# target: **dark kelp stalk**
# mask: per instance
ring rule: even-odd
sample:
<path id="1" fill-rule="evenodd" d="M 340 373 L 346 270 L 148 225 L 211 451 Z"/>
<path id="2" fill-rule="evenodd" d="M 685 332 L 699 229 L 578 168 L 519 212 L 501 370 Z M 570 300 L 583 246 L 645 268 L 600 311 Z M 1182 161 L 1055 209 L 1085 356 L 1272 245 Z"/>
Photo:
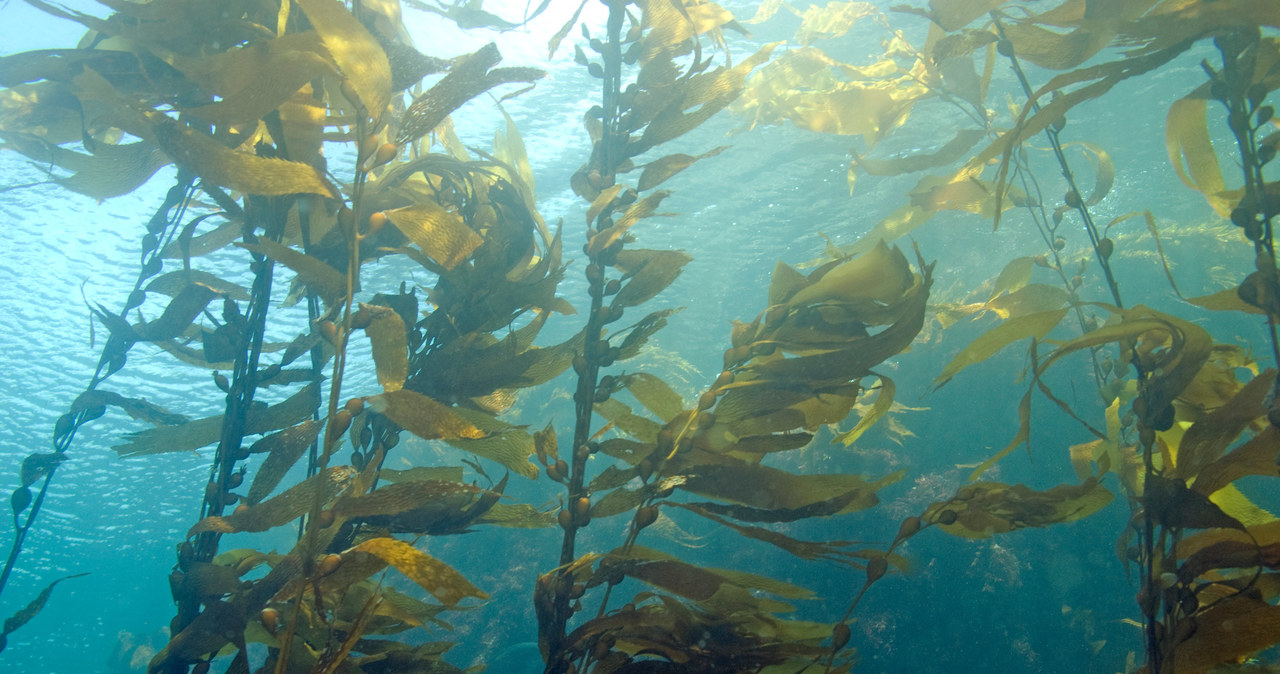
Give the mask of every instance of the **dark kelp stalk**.
<path id="1" fill-rule="evenodd" d="M 447 651 L 486 635 L 452 631 L 450 619 L 485 602 L 530 602 L 545 673 L 854 672 L 859 657 L 852 627 L 864 598 L 882 579 L 911 576 L 904 544 L 929 529 L 971 539 L 1083 520 L 1122 496 L 1130 516 L 1114 547 L 1137 574 L 1133 670 L 1162 674 L 1226 671 L 1280 642 L 1280 521 L 1247 497 L 1240 480 L 1278 478 L 1280 297 L 1272 224 L 1280 210 L 1280 182 L 1266 180 L 1280 141 L 1271 95 L 1280 85 L 1280 11 L 1268 0 L 1138 0 L 1059 3 L 947 0 L 884 9 L 856 1 L 804 7 L 766 0 L 748 21 L 709 1 L 604 0 L 602 28 L 582 21 L 586 0 L 547 42 L 600 86 L 582 117 L 589 153 L 568 182 L 586 210 L 582 254 L 565 250 L 566 224 L 549 225 L 538 209 L 532 164 L 516 123 L 500 103 L 542 85 L 542 69 L 502 66 L 501 39 L 468 54 L 423 54 L 407 36 L 400 0 L 105 1 L 106 19 L 39 0 L 26 2 L 87 29 L 78 46 L 0 57 L 0 145 L 46 167 L 57 187 L 101 200 L 136 191 L 171 163 L 175 182 L 140 232 L 140 271 L 120 310 L 86 302 L 103 346 L 87 385 L 53 428 L 53 445 L 23 459 L 11 500 L 15 536 L 0 579 L 2 593 L 78 430 L 115 407 L 152 428 L 118 435 L 121 458 L 210 448 L 208 472 L 167 580 L 174 604 L 167 643 L 147 664 L 149 674 L 466 672 Z M 719 370 L 691 391 L 631 360 L 660 350 L 655 334 L 688 315 L 656 303 L 695 257 L 664 246 L 655 222 L 677 176 L 732 148 L 695 146 L 696 131 L 725 110 L 739 115 L 744 130 L 786 122 L 810 133 L 859 138 L 847 170 L 853 200 L 859 176 L 922 175 L 893 213 L 845 247 L 831 241 L 820 260 L 775 263 L 767 288 L 749 289 L 755 315 L 730 327 Z M 976 464 L 952 495 L 909 512 L 887 541 L 849 531 L 847 514 L 871 510 L 908 469 L 866 476 L 794 458 L 853 445 L 897 410 L 895 369 L 924 369 L 911 346 L 979 320 L 994 321 L 932 376 L 934 390 L 969 377 L 1008 345 L 1027 343 L 1024 387 L 1008 444 Z M 1204 83 L 1173 103 L 1165 120 L 1169 158 L 1182 182 L 1201 193 L 1255 262 L 1229 290 L 1183 299 L 1151 209 L 1103 218 L 1119 169 L 1103 145 L 1073 136 L 1066 120 L 1128 80 L 1153 77 L 1190 52 L 1208 52 Z M 944 212 L 1029 221 L 1042 245 L 998 260 L 999 274 L 973 294 L 951 297 L 928 243 L 898 242 Z M 478 563 L 450 564 L 426 551 L 427 542 L 499 526 L 514 540 L 557 526 L 559 553 L 530 586 L 508 596 L 473 580 Z M 663 534 L 692 522 L 718 546 L 760 546 L 849 574 L 830 616 L 789 615 L 815 594 L 784 570 L 705 563 Z M 219 402 L 221 413 L 196 419 L 107 385 L 143 342 L 210 376 L 197 394 Z M 1041 404 L 1072 419 L 1085 442 L 1064 443 L 1076 481 L 1039 488 L 987 479 L 989 470 L 1030 440 Z M 948 109 L 952 136 L 931 150 L 878 156 L 877 145 L 913 130 L 925 105 Z M 471 4 L 402 3 L 468 30 L 517 29 L 548 9 L 546 1 L 516 23 Z M 1138 234 L 1149 235 L 1171 297 L 1120 287 L 1121 271 L 1137 257 Z M 1269 344 L 1223 344 L 1203 312 L 1241 312 L 1266 321 Z M 458 138 L 469 102 L 496 101 L 504 121 L 489 152 Z M 573 417 L 530 421 L 517 404 L 569 379 Z M 800 20 L 793 37 L 732 56 L 734 46 L 782 11 Z M 844 63 L 835 55 L 859 22 L 885 36 L 871 64 Z M 0 648 L 50 601 L 53 589 L 59 577 L 2 625 Z M 841 522 L 841 535 L 811 540 L 792 534 L 814 520 Z M 1061 372 L 1086 372 L 1087 400 L 1061 392 Z M 1016 82 L 1009 112 L 992 103 L 995 77 Z M 568 296 L 560 285 L 569 272 L 585 276 L 585 297 Z M 1210 135 L 1222 120 L 1235 146 Z M 901 26 L 928 33 L 918 48 Z M 377 386 L 351 383 L 363 367 Z M 409 439 L 439 451 L 408 452 Z"/>

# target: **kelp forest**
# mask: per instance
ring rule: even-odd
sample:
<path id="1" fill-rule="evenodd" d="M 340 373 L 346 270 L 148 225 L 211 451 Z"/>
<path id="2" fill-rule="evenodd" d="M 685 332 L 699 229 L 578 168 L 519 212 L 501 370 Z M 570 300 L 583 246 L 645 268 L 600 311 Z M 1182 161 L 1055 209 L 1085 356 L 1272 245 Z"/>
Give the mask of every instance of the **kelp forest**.
<path id="1" fill-rule="evenodd" d="M 92 558 L 65 569 L 32 568 L 50 522 L 46 498 L 93 499 L 71 491 L 80 456 L 97 453 L 143 468 L 167 453 L 199 461 L 199 473 L 151 478 L 198 506 L 173 513 L 164 576 L 139 579 L 172 597 L 168 614 L 147 617 L 165 641 L 126 650 L 127 671 L 169 674 L 468 672 L 828 674 L 871 670 L 895 625 L 894 603 L 935 561 L 939 542 L 1065 538 L 1105 511 L 1115 524 L 1086 542 L 1103 562 L 1080 573 L 1123 590 L 1123 613 L 1104 627 L 1056 636 L 1099 654 L 1088 671 L 1163 674 L 1280 671 L 1280 519 L 1271 513 L 1280 467 L 1280 281 L 1272 228 L 1280 213 L 1274 90 L 1280 87 L 1280 7 L 1272 0 L 932 0 L 904 5 L 776 0 L 727 7 L 705 0 L 553 0 L 505 6 L 411 0 L 100 0 L 90 9 L 24 0 L 48 20 L 83 35 L 79 43 L 0 56 L 0 146 L 39 174 L 35 182 L 4 178 L 0 199 L 31 192 L 98 205 L 151 189 L 153 209 L 130 223 L 138 263 L 101 262 L 133 289 L 118 296 L 71 286 L 90 352 L 77 395 L 44 390 L 37 401 L 56 418 L 8 467 L 12 530 L 0 579 L 0 663 L 59 626 L 48 615 L 100 575 Z M 838 205 L 782 214 L 733 185 L 735 175 L 764 175 L 771 189 L 807 191 L 809 177 L 738 148 L 774 137 L 815 149 Z M 735 285 L 731 318 L 714 313 L 677 279 L 702 264 L 765 281 Z M 1146 124 L 1165 141 L 1140 168 L 1176 176 L 1168 190 L 1137 190 L 1118 124 Z M 694 250 L 680 234 L 729 200 L 755 216 Z M 1037 587 L 983 587 L 959 578 L 945 587 L 956 601 L 1014 607 Z M 560 179 L 522 133 L 536 123 L 580 149 Z M 537 67 L 504 62 L 505 43 L 556 16 Z M 976 609 L 969 619 L 893 642 L 957 643 L 1005 608 Z M 927 500 L 904 498 L 928 450 L 952 468 Z M 746 253 L 734 247 L 786 222 L 805 233 L 794 245 Z M 478 50 L 414 37 L 419 22 L 484 37 Z M 148 389 L 135 367 L 170 370 L 186 382 L 180 394 Z M 932 406 L 948 391 L 966 391 L 960 414 Z M 1169 204 L 1190 198 L 1208 215 L 1191 222 Z M 957 230 L 983 251 L 979 261 L 959 257 Z M 571 197 L 551 202 L 537 189 L 557 179 Z M 557 110 L 522 102 L 558 87 Z M 114 633 L 111 605 L 82 605 Z M 1073 671 L 1044 659 L 1024 671 Z M 94 229 L 89 206 L 70 227 Z M 965 444 L 981 428 L 999 442 Z"/>

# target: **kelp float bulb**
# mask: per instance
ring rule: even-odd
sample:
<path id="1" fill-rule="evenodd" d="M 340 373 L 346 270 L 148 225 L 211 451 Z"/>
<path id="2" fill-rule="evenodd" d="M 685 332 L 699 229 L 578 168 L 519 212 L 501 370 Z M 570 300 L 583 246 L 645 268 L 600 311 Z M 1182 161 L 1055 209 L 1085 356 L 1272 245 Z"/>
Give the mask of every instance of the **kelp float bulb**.
<path id="1" fill-rule="evenodd" d="M 386 164 L 393 160 L 399 154 L 399 146 L 394 143 L 388 142 L 379 145 L 374 155 L 372 167 L 376 168 Z"/>
<path id="2" fill-rule="evenodd" d="M 230 383 L 227 377 L 220 372 L 213 372 L 213 379 L 216 386 L 225 393 L 229 393 L 230 389 Z"/>
<path id="3" fill-rule="evenodd" d="M 234 489 L 242 485 L 246 472 L 246 467 L 242 464 L 238 471 L 230 474 L 227 483 L 228 488 Z"/>
<path id="4" fill-rule="evenodd" d="M 901 524 L 898 532 L 895 538 L 895 543 L 905 540 L 918 533 L 921 527 L 921 521 L 919 517 L 913 516 L 905 519 Z"/>
<path id="5" fill-rule="evenodd" d="M 1103 260 L 1108 260 L 1114 251 L 1114 241 L 1105 237 L 1098 241 L 1097 250 L 1098 256 Z"/>
<path id="6" fill-rule="evenodd" d="M 386 223 L 388 219 L 385 212 L 379 211 L 370 215 L 368 219 L 368 228 L 366 234 L 363 236 L 372 236 L 378 233 Z"/>
<path id="7" fill-rule="evenodd" d="M 316 328 L 324 339 L 332 344 L 337 345 L 339 340 L 339 332 L 338 327 L 331 321 L 327 320 L 317 321 Z"/>
<path id="8" fill-rule="evenodd" d="M 577 526 L 584 526 L 590 522 L 590 509 L 591 505 L 588 497 L 579 497 L 573 500 L 573 518 Z"/>
<path id="9" fill-rule="evenodd" d="M 870 558 L 866 566 L 867 578 L 867 584 L 874 583 L 884 576 L 887 570 L 887 562 L 886 558 L 882 556 Z"/>
<path id="10" fill-rule="evenodd" d="M 649 505 L 638 509 L 634 518 L 635 531 L 639 531 L 656 522 L 659 514 L 657 506 Z"/>
<path id="11" fill-rule="evenodd" d="M 328 576 L 337 570 L 342 561 L 341 555 L 335 554 L 327 554 L 320 562 L 317 568 L 316 575 L 318 577 Z"/>
<path id="12" fill-rule="evenodd" d="M 280 624 L 280 616 L 278 610 L 268 607 L 261 610 L 259 618 L 262 624 L 268 633 L 274 636 L 277 634 Z"/>
<path id="13" fill-rule="evenodd" d="M 1066 238 L 1059 236 L 1054 239 L 1052 246 L 1055 251 L 1061 251 L 1065 248 L 1066 244 Z"/>
<path id="14" fill-rule="evenodd" d="M 360 414 L 364 411 L 365 402 L 363 398 L 351 398 L 345 403 L 344 408 L 346 411 L 354 417 Z"/>
<path id="15" fill-rule="evenodd" d="M 934 521 L 938 524 L 945 526 L 954 524 L 958 518 L 957 514 L 954 510 L 946 509 L 938 513 L 935 518 Z"/>
<path id="16" fill-rule="evenodd" d="M 717 396 L 715 390 L 709 390 L 701 394 L 698 401 L 698 410 L 703 411 L 707 410 L 714 406 L 716 402 Z"/>
<path id="17" fill-rule="evenodd" d="M 558 523 L 561 528 L 567 531 L 571 530 L 573 526 L 573 517 L 571 512 L 567 509 L 561 509 L 557 516 Z"/>
<path id="18" fill-rule="evenodd" d="M 323 510 L 316 516 L 315 523 L 316 527 L 322 529 L 332 526 L 335 520 L 335 516 L 333 510 Z"/>
<path id="19" fill-rule="evenodd" d="M 1068 190 L 1064 196 L 1064 203 L 1071 208 L 1080 208 L 1082 204 L 1079 194 L 1075 189 Z"/>
<path id="20" fill-rule="evenodd" d="M 610 279 L 606 284 L 604 288 L 604 296 L 611 296 L 618 293 L 621 288 L 621 281 L 618 279 Z"/>
<path id="21" fill-rule="evenodd" d="M 344 408 L 338 410 L 334 415 L 332 419 L 330 437 L 337 438 L 347 431 L 350 426 L 352 419 L 352 413 Z"/>
<path id="22" fill-rule="evenodd" d="M 713 389 L 720 389 L 733 383 L 735 376 L 731 371 L 723 370 L 717 377 L 713 385 Z"/>
<path id="23" fill-rule="evenodd" d="M 833 629 L 832 640 L 832 651 L 839 651 L 847 645 L 851 637 L 851 630 L 847 623 L 842 622 L 836 624 Z"/>

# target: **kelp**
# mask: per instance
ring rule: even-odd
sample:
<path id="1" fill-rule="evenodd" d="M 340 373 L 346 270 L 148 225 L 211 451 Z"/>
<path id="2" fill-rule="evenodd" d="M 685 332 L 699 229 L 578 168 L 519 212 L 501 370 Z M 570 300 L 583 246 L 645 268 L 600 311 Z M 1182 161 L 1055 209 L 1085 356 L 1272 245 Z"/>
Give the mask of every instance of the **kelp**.
<path id="1" fill-rule="evenodd" d="M 489 594 L 421 547 L 489 524 L 517 529 L 560 525 L 560 564 L 538 576 L 533 601 L 547 671 L 851 671 L 852 612 L 874 583 L 908 566 L 897 548 L 929 527 L 973 539 L 1085 518 L 1113 500 L 1104 475 L 1115 472 L 1133 511 L 1133 557 L 1144 570 L 1138 600 L 1147 627 L 1149 671 L 1204 671 L 1274 644 L 1276 520 L 1248 499 L 1238 480 L 1275 473 L 1274 376 L 1181 315 L 1122 303 L 1109 267 L 1119 239 L 1089 220 L 1120 181 L 1108 150 L 1085 141 L 1059 142 L 1066 115 L 1124 81 L 1160 69 L 1203 36 L 1216 35 L 1225 64 L 1169 111 L 1168 148 L 1176 170 L 1255 245 L 1256 269 L 1227 292 L 1196 300 L 1204 307 L 1280 318 L 1271 229 L 1273 187 L 1260 175 L 1277 145 L 1268 130 L 1276 39 L 1232 32 L 1242 25 L 1275 27 L 1274 9 L 1260 1 L 1156 3 L 1147 0 L 1025 8 L 1003 1 L 938 0 L 898 13 L 934 23 L 920 49 L 868 3 L 835 2 L 804 8 L 766 1 L 750 24 L 785 10 L 799 17 L 794 50 L 767 44 L 734 65 L 723 33 L 744 29 L 727 9 L 705 0 L 615 2 L 600 35 L 586 28 L 573 56 L 601 85 L 601 99 L 583 118 L 592 149 L 570 185 L 586 202 L 584 325 L 555 345 L 538 344 L 542 328 L 576 312 L 557 289 L 568 267 L 560 237 L 536 210 L 533 165 L 510 115 L 490 151 L 462 146 L 450 115 L 497 86 L 535 82 L 540 70 L 502 67 L 496 44 L 445 61 L 410 47 L 397 1 L 206 4 L 104 2 L 115 13 L 105 19 L 36 0 L 30 4 L 93 29 L 111 47 L 35 52 L 0 59 L 3 143 L 57 173 L 56 185 L 101 199 L 130 192 L 168 162 L 179 176 L 143 237 L 142 272 L 122 311 L 89 305 L 105 342 L 95 377 L 55 427 L 55 451 L 30 454 L 11 498 L 18 548 L 77 428 L 114 407 L 152 426 L 116 447 L 125 456 L 216 446 L 199 516 L 179 550 L 169 587 L 178 606 L 169 641 L 149 671 L 307 672 L 447 671 L 446 644 L 371 637 L 448 626 L 446 613 Z M 677 175 L 732 148 L 667 148 L 731 104 L 752 126 L 788 122 L 808 131 L 861 137 L 848 175 L 933 171 L 904 193 L 904 204 L 844 251 L 833 246 L 808 274 L 779 260 L 758 316 L 733 325 L 719 375 L 690 391 L 642 358 L 678 309 L 648 307 L 693 260 L 685 251 L 635 246 L 668 201 Z M 1030 437 L 1036 391 L 1093 438 L 1069 449 L 1079 483 L 1048 487 L 973 481 L 903 522 L 888 547 L 791 537 L 788 524 L 870 509 L 905 470 L 877 476 L 825 472 L 795 457 L 825 451 L 828 437 L 850 446 L 892 415 L 901 377 L 885 375 L 933 318 L 946 329 L 965 317 L 997 321 L 937 374 L 933 386 L 958 385 L 1006 346 L 1029 341 L 1027 384 L 1013 441 L 969 475 L 971 481 Z M 945 210 L 999 218 L 1025 207 L 1046 236 L 1044 253 L 1021 255 L 963 302 L 929 306 L 935 267 L 891 244 Z M 693 514 L 702 525 L 859 572 L 847 612 L 833 623 L 782 618 L 812 593 L 775 577 L 696 564 L 651 547 Z M 213 374 L 226 413 L 193 421 L 137 397 L 97 388 L 143 340 Z M 503 417 L 519 410 L 524 393 L 572 369 L 573 432 L 529 431 Z M 985 106 L 998 56 L 1063 71 L 1028 95 L 1007 121 Z M 941 145 L 889 158 L 876 149 L 933 103 L 954 106 L 973 124 L 947 128 Z M 1048 372 L 1077 355 L 1091 360 L 1105 423 L 1051 387 Z M 1066 254 L 1061 224 L 1079 214 L 1113 296 L 1106 306 L 1080 296 L 1090 265 Z M 1243 188 L 1228 187 L 1206 117 L 1211 99 L 1225 104 L 1247 176 Z M 267 344 L 277 271 L 293 280 L 288 301 L 306 305 L 305 331 L 287 344 Z M 1061 204 L 1043 198 L 1024 153 L 1042 130 L 1070 185 Z M 221 534 L 278 531 L 297 522 L 297 545 L 282 553 L 218 553 Z M 858 66 L 823 53 L 862 21 L 886 30 L 882 52 Z M 504 502 L 509 477 L 489 478 L 492 464 L 561 492 L 542 504 Z M 412 268 L 399 290 L 365 288 L 364 264 L 382 258 Z M 579 551 L 584 526 L 623 514 L 622 545 Z M 475 4 L 426 8 L 464 26 L 515 27 Z M 212 251 L 246 264 L 249 287 L 197 269 Z M 375 389 L 347 378 L 357 330 L 367 336 Z M 383 585 L 389 566 L 414 583 L 421 600 Z M 48 599 L 52 584 L 3 628 L 20 628 Z M 324 141 L 353 145 L 353 166 L 334 168 L 344 153 L 320 152 Z M 1092 164 L 1092 189 L 1067 165 L 1067 152 Z M 417 462 L 430 455 L 434 464 L 392 472 L 387 457 Z M 579 20 L 582 6 L 550 43 L 552 53 Z M 282 391 L 266 406 L 254 394 L 268 385 Z M 1160 247 L 1155 216 L 1146 225 Z"/>

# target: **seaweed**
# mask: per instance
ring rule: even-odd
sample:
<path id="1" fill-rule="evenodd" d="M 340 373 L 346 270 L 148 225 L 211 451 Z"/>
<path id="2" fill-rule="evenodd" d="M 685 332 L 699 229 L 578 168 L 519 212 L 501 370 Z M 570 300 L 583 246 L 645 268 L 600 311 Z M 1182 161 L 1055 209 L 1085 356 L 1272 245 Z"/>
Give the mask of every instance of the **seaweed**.
<path id="1" fill-rule="evenodd" d="M 1263 175 L 1278 146 L 1270 94 L 1280 83 L 1275 8 L 1264 1 L 1065 3 L 1051 9 L 1004 1 L 931 0 L 927 9 L 842 2 L 804 8 L 768 1 L 746 22 L 712 1 L 614 0 L 595 35 L 584 21 L 572 57 L 601 88 L 583 120 L 591 151 L 569 182 L 585 208 L 582 298 L 560 295 L 573 261 L 538 209 L 533 164 L 506 109 L 491 152 L 464 146 L 455 133 L 469 103 L 490 94 L 518 95 L 544 76 L 537 68 L 503 66 L 498 44 L 448 58 L 420 53 L 409 41 L 397 1 L 106 2 L 107 19 L 35 0 L 30 4 L 91 31 L 79 47 L 0 58 L 2 145 L 48 168 L 55 185 L 100 200 L 134 191 L 170 162 L 176 181 L 142 233 L 139 275 L 120 312 L 85 302 L 105 338 L 94 374 L 54 427 L 53 451 L 28 455 L 11 498 L 15 536 L 0 582 L 2 592 L 78 429 L 115 408 L 153 428 L 128 433 L 115 448 L 122 458 L 211 447 L 208 477 L 167 581 L 175 604 L 169 642 L 148 663 L 149 673 L 462 671 L 447 658 L 450 613 L 509 598 L 427 550 L 427 542 L 495 526 L 520 543 L 526 530 L 558 527 L 559 555 L 529 588 L 545 672 L 849 672 L 858 661 L 850 624 L 871 587 L 910 569 L 902 547 L 927 530 L 976 539 L 1086 519 L 1123 494 L 1131 515 L 1116 547 L 1138 570 L 1145 672 L 1205 672 L 1275 645 L 1280 527 L 1240 489 L 1243 477 L 1276 475 L 1277 375 L 1182 312 L 1120 290 L 1117 267 L 1138 248 L 1125 230 L 1141 217 L 1175 296 L 1182 298 L 1152 211 L 1124 213 L 1099 226 L 1120 170 L 1103 145 L 1069 137 L 1066 115 L 1127 81 L 1160 71 L 1202 42 L 1213 42 L 1221 63 L 1202 62 L 1207 80 L 1167 112 L 1168 149 L 1175 172 L 1252 246 L 1254 266 L 1227 291 L 1188 300 L 1193 306 L 1265 317 L 1271 358 L 1280 361 L 1280 294 L 1272 232 L 1277 186 Z M 855 241 L 803 266 L 779 260 L 750 320 L 731 325 L 718 373 L 690 387 L 635 363 L 662 350 L 656 335 L 672 321 L 697 320 L 655 303 L 695 259 L 682 249 L 642 248 L 678 182 L 733 146 L 690 147 L 686 136 L 726 109 L 741 116 L 741 131 L 786 122 L 807 132 L 860 138 L 846 171 L 855 197 L 860 174 L 884 177 L 939 170 L 902 191 L 903 205 Z M 958 386 L 1011 344 L 1029 344 L 1017 426 L 1008 444 L 971 467 L 963 485 L 901 521 L 890 542 L 801 538 L 795 524 L 870 510 L 907 469 L 875 475 L 828 471 L 793 457 L 861 443 L 878 423 L 901 435 L 898 366 L 915 343 L 988 318 L 995 321 L 933 375 L 933 389 Z M 907 252 L 895 242 L 947 211 L 980 216 L 998 228 L 1025 212 L 1044 248 L 1014 254 L 984 288 L 956 301 L 939 292 L 927 242 Z M 833 565 L 853 578 L 836 614 L 809 620 L 786 615 L 815 594 L 772 570 L 725 568 L 678 554 L 662 538 L 690 523 L 717 536 Z M 198 395 L 222 402 L 222 413 L 195 419 L 135 395 L 100 389 L 142 342 L 212 375 Z M 1003 483 L 987 472 L 1030 440 L 1040 402 L 1074 420 L 1086 442 L 1059 439 L 1078 481 L 1047 486 Z M 876 153 L 937 103 L 959 123 L 936 148 L 891 157 Z M 792 49 L 766 43 L 735 63 L 726 37 L 786 11 L 798 18 Z M 534 432 L 519 404 L 563 376 L 571 385 L 572 428 L 553 419 Z M 516 29 L 548 9 L 545 2 L 516 24 L 479 6 L 405 3 L 467 28 Z M 824 50 L 871 23 L 886 39 L 870 64 L 845 63 Z M 1210 100 L 1222 104 L 1242 175 L 1230 188 L 1207 120 Z M 1057 373 L 1076 361 L 1092 376 L 1092 406 L 1059 392 Z M 1005 117 L 988 104 L 994 77 L 1008 63 L 1022 96 Z M 1030 156 L 1041 133 L 1061 179 L 1061 200 Z M 4 624 L 5 638 L 42 610 L 59 578 Z M 223 547 L 268 532 L 284 552 Z M 930 25 L 920 49 L 894 24 L 900 19 Z M 582 17 L 585 1 L 547 44 L 554 55 Z M 542 503 L 512 501 L 513 480 L 538 491 Z M 1058 73 L 1037 88 L 1029 65 Z M 399 277 L 363 273 L 376 260 Z M 204 264 L 214 251 L 237 269 Z M 1077 225 L 1088 246 L 1067 248 Z M 1106 301 L 1088 297 L 1099 274 Z"/>

